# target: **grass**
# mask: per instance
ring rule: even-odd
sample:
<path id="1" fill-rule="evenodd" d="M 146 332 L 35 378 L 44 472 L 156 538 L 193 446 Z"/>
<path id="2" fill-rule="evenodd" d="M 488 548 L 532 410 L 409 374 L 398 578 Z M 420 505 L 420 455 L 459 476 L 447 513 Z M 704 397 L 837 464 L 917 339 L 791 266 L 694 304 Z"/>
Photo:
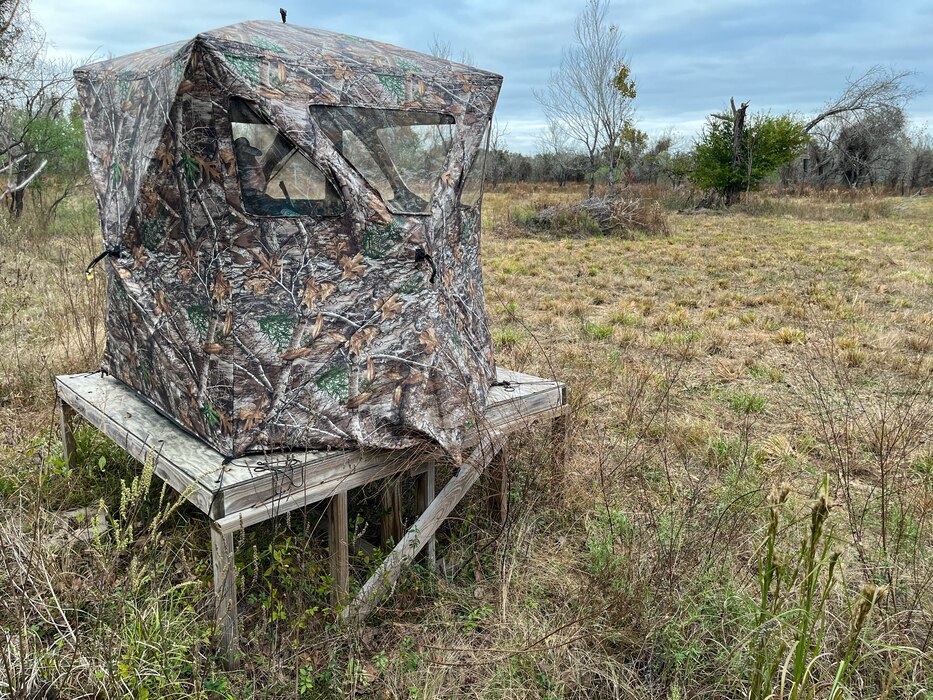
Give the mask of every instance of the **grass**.
<path id="1" fill-rule="evenodd" d="M 304 511 L 237 535 L 245 670 L 226 673 L 212 656 L 209 539 L 204 521 L 152 481 L 132 481 L 142 471 L 92 430 L 79 432 L 79 462 L 72 474 L 65 471 L 53 437 L 50 375 L 95 367 L 100 338 L 99 282 L 86 283 L 80 270 L 98 246 L 87 201 L 74 200 L 49 234 L 7 228 L 3 233 L 0 302 L 0 411 L 4 435 L 0 463 L 0 589 L 14 592 L 0 600 L 0 693 L 29 698 L 48 685 L 65 697 L 81 695 L 156 697 L 635 698 L 754 697 L 792 698 L 923 697 L 930 683 L 933 463 L 933 201 L 838 193 L 793 197 L 764 194 L 733 213 L 669 214 L 671 235 L 649 240 L 540 235 L 522 226 L 523 214 L 583 196 L 573 187 L 507 185 L 485 195 L 484 276 L 498 360 L 503 366 L 566 380 L 574 411 L 566 471 L 554 474 L 548 430 L 534 430 L 510 443 L 511 508 L 505 529 L 486 518 L 484 485 L 477 486 L 443 531 L 444 577 L 414 567 L 366 629 L 337 626 L 327 604 L 326 543 L 315 532 L 316 513 Z M 94 543 L 55 548 L 47 538 L 57 510 L 94 505 L 102 498 L 111 516 L 112 531 Z M 356 533 L 372 528 L 365 501 L 356 500 Z M 377 564 L 379 552 L 352 560 L 359 577 Z"/>

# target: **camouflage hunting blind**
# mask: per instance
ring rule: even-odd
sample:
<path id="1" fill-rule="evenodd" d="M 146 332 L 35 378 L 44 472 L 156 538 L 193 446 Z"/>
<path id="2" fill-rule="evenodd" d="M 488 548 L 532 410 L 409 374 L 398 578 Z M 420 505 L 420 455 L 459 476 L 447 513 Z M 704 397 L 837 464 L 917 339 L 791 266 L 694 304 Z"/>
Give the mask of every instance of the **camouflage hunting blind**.
<path id="1" fill-rule="evenodd" d="M 154 406 L 227 456 L 280 448 L 402 448 L 433 440 L 458 459 L 463 432 L 477 426 L 495 371 L 480 268 L 481 189 L 488 128 L 502 79 L 497 75 L 374 41 L 281 23 L 247 22 L 198 35 L 193 39 L 76 69 L 104 241 L 107 296 L 105 371 L 134 388 Z"/>

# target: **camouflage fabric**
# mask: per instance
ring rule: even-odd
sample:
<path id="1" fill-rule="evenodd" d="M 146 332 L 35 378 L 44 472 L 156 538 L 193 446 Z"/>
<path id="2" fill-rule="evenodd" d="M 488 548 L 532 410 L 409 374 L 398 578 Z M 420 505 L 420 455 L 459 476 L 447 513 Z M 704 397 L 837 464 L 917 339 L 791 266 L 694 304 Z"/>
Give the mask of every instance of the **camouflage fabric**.
<path id="1" fill-rule="evenodd" d="M 457 460 L 463 435 L 480 417 L 495 370 L 480 267 L 480 198 L 473 193 L 481 179 L 488 127 L 501 83 L 500 76 L 377 42 L 274 22 L 247 22 L 198 35 L 195 39 L 83 67 L 75 71 L 105 246 L 116 254 L 105 259 L 108 293 L 104 370 L 134 388 L 160 410 L 228 456 L 279 448 L 408 447 L 424 441 L 435 441 Z M 419 163 L 405 153 L 429 153 L 419 130 L 444 124 L 444 142 L 431 142 L 434 172 L 418 194 L 402 181 Z M 365 158 L 349 155 L 357 138 L 370 139 Z M 246 129 L 269 142 L 260 148 L 233 130 Z M 389 121 L 370 124 L 364 114 L 383 116 Z M 379 185 L 367 167 L 386 175 Z"/>

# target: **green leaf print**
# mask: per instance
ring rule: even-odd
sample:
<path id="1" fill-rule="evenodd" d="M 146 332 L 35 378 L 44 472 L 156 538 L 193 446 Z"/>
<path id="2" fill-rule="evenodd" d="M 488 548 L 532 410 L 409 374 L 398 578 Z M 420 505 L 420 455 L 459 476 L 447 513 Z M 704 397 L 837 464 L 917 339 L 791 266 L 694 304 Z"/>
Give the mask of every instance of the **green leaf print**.
<path id="1" fill-rule="evenodd" d="M 199 341 L 203 343 L 206 339 L 210 315 L 209 309 L 204 304 L 196 304 L 186 308 L 188 318 L 195 330 Z"/>
<path id="2" fill-rule="evenodd" d="M 338 364 L 332 366 L 317 378 L 315 385 L 323 392 L 341 403 L 346 403 L 349 398 L 349 372 L 346 366 Z"/>
<path id="3" fill-rule="evenodd" d="M 398 227 L 394 221 L 384 226 L 368 226 L 365 230 L 361 248 L 364 255 L 369 258 L 379 259 L 385 256 L 394 245 L 401 241 L 401 236 Z"/>
<path id="4" fill-rule="evenodd" d="M 401 77 L 389 75 L 378 75 L 377 78 L 384 88 L 399 101 L 403 101 L 405 97 L 405 85 L 404 81 Z"/>
<path id="5" fill-rule="evenodd" d="M 296 319 L 288 313 L 283 313 L 279 314 L 275 314 L 264 317 L 259 320 L 259 326 L 260 330 L 263 334 L 275 347 L 277 351 L 282 352 L 288 348 L 295 325 Z"/>

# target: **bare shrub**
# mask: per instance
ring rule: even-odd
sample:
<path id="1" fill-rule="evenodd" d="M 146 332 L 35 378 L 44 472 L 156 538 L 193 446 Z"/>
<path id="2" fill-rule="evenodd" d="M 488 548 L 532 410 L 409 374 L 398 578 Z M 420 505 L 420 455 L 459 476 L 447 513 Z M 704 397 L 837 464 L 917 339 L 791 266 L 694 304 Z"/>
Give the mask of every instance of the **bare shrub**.
<path id="1" fill-rule="evenodd" d="M 857 557 L 856 574 L 865 581 L 882 583 L 890 587 L 890 593 L 884 600 L 878 635 L 890 644 L 917 649 L 920 654 L 929 653 L 933 623 L 928 611 L 933 594 L 933 532 L 930 527 L 933 486 L 929 477 L 930 445 L 933 434 L 933 367 L 918 354 L 916 362 L 905 364 L 891 358 L 889 352 L 880 351 L 873 361 L 878 376 L 868 382 L 863 368 L 846 360 L 845 350 L 832 327 L 822 327 L 807 343 L 800 389 L 823 459 L 833 468 L 846 515 L 847 537 Z"/>

